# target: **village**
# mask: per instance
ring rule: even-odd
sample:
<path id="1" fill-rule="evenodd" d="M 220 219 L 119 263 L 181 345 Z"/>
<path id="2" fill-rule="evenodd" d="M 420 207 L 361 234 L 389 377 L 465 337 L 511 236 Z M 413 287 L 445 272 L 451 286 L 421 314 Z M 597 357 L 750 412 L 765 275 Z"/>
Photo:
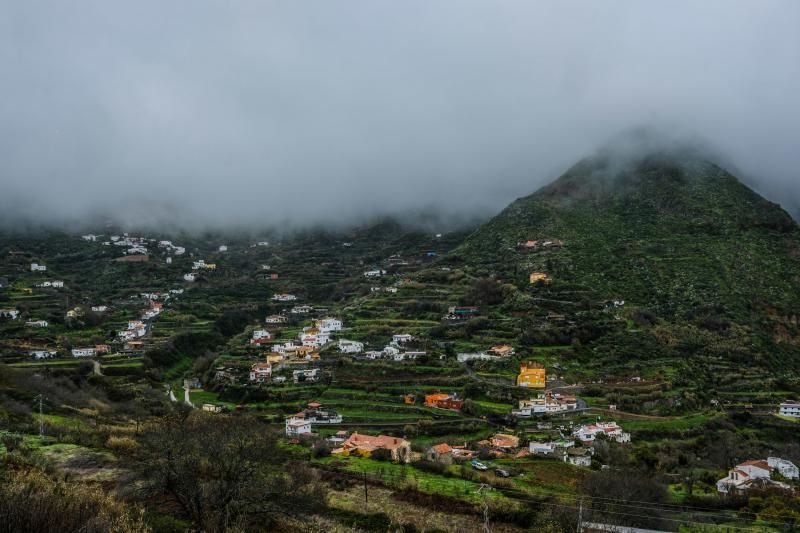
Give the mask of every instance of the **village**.
<path id="1" fill-rule="evenodd" d="M 644 457 L 668 438 L 694 440 L 706 425 L 725 418 L 725 409 L 736 409 L 731 397 L 713 396 L 691 410 L 640 408 L 667 389 L 664 375 L 644 368 L 597 372 L 573 355 L 581 345 L 562 340 L 559 331 L 574 331 L 586 318 L 555 297 L 560 281 L 546 263 L 569 244 L 552 237 L 520 242 L 515 251 L 526 265 L 509 293 L 510 280 L 472 279 L 460 283 L 457 268 L 436 262 L 439 254 L 432 250 L 443 237 L 430 237 L 417 250 L 360 261 L 357 241 L 330 243 L 334 256 L 354 254 L 349 270 L 341 271 L 328 262 L 320 280 L 346 280 L 350 293 L 341 302 L 319 294 L 308 261 L 298 261 L 279 240 L 218 244 L 200 249 L 157 238 L 115 235 L 83 235 L 81 241 L 133 276 L 139 268 L 158 268 L 159 282 L 126 287 L 103 296 L 80 297 L 81 282 L 62 265 L 40 259 L 26 263 L 25 273 L 3 273 L 2 290 L 13 297 L 0 310 L 4 325 L 17 333 L 9 363 L 19 370 L 77 372 L 86 362 L 93 377 L 125 384 L 150 382 L 163 400 L 208 416 L 252 416 L 280 435 L 287 449 L 308 455 L 310 464 L 327 472 L 365 473 L 392 488 L 403 484 L 386 472 L 428 480 L 419 490 L 470 499 L 481 485 L 501 496 L 517 499 L 544 493 L 566 498 L 584 479 L 599 472 L 613 472 Z M 746 455 L 709 470 L 692 488 L 707 497 L 729 498 L 771 490 L 792 493 L 798 486 L 796 463 L 781 454 Z M 751 400 L 741 402 L 743 411 L 776 423 L 793 424 L 800 420 L 800 404 L 790 396 L 773 396 L 753 409 Z M 557 302 L 538 309 L 525 323 L 535 341 L 520 336 L 513 314 L 501 309 L 514 298 Z M 599 300 L 594 311 L 600 319 L 625 324 L 630 303 L 621 296 Z M 242 299 L 221 298 L 222 288 L 235 279 L 248 279 Z M 192 342 L 184 353 L 175 345 L 195 337 L 214 340 L 213 350 Z M 684 498 L 685 483 L 677 479 L 668 486 L 673 498 Z M 25 304 L 31 298 L 59 303 L 39 308 Z M 231 315 L 231 327 L 220 318 Z M 464 483 L 472 492 L 462 495 Z"/>

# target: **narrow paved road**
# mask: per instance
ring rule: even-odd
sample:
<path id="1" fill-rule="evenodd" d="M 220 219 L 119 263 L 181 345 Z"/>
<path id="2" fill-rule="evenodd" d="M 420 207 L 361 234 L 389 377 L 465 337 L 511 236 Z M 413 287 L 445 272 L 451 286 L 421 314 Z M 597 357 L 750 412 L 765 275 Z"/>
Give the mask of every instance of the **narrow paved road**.
<path id="1" fill-rule="evenodd" d="M 193 403 L 191 402 L 189 392 L 189 388 L 188 386 L 184 386 L 184 403 L 192 407 L 195 407 Z"/>

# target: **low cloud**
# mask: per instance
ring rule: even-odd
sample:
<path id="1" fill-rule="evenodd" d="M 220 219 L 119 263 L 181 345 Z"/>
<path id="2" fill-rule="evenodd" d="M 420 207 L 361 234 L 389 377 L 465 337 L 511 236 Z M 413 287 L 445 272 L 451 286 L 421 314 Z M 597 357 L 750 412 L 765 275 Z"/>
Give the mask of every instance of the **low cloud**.
<path id="1" fill-rule="evenodd" d="M 36 0 L 6 3 L 0 25 L 0 204 L 5 226 L 27 219 L 61 224 L 109 214 L 126 224 L 173 224 L 183 228 L 349 222 L 376 215 L 425 210 L 447 216 L 487 215 L 546 183 L 612 137 L 633 126 L 654 125 L 675 135 L 708 139 L 757 190 L 793 211 L 800 205 L 800 150 L 800 4 L 792 1 L 618 2 L 341 1 L 337 2 L 166 2 L 145 0 L 124 5 L 97 0 L 76 4 Z"/>

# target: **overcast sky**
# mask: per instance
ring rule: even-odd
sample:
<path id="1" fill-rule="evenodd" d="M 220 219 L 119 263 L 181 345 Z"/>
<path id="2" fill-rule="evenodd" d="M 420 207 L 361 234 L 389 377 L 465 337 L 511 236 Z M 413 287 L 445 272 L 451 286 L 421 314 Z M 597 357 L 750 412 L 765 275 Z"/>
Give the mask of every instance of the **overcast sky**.
<path id="1" fill-rule="evenodd" d="M 421 206 L 452 212 L 490 213 L 547 182 L 624 128 L 653 124 L 681 134 L 702 136 L 718 147 L 762 193 L 792 209 L 800 202 L 800 1 L 589 1 L 346 0 L 222 1 L 0 0 L 0 209 L 5 215 L 34 216 L 57 222 L 111 209 L 124 220 L 171 219 L 182 224 L 263 223 L 352 220 L 353 215 L 393 212 Z"/>

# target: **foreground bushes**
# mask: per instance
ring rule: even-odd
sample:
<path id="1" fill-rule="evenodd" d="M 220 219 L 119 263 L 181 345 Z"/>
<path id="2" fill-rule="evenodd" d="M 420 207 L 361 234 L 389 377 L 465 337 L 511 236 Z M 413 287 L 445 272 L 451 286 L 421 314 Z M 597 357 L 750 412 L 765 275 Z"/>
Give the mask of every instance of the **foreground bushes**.
<path id="1" fill-rule="evenodd" d="M 143 513 L 120 502 L 104 492 L 101 487 L 55 481 L 38 470 L 25 468 L 21 470 L 11 470 L 4 472 L 0 485 L 0 531 L 5 532 L 34 531 L 41 533 L 57 533 L 75 531 L 90 533 L 114 532 L 121 533 L 137 533 L 150 531 L 144 522 Z"/>

